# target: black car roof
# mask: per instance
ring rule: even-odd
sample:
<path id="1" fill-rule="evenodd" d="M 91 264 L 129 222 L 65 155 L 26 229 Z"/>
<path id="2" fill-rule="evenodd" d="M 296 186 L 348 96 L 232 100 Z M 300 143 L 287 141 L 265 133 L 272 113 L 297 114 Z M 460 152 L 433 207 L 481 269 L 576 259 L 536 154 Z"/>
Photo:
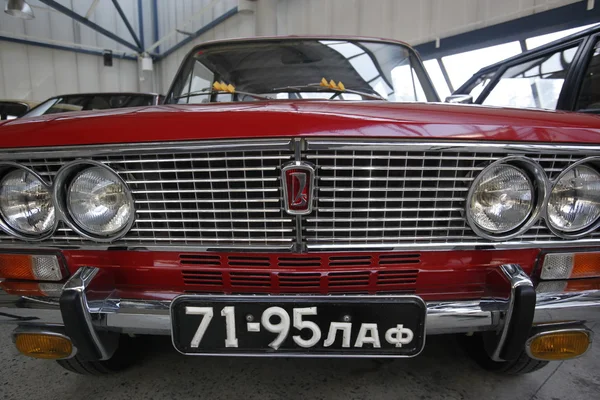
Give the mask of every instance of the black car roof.
<path id="1" fill-rule="evenodd" d="M 598 24 L 592 27 L 568 36 L 559 39 L 546 44 L 516 55 L 480 69 L 473 76 L 481 75 L 482 74 L 493 71 L 515 60 L 518 60 L 531 54 L 542 53 L 554 47 L 559 44 L 565 43 L 592 35 L 600 32 L 600 22 Z"/>

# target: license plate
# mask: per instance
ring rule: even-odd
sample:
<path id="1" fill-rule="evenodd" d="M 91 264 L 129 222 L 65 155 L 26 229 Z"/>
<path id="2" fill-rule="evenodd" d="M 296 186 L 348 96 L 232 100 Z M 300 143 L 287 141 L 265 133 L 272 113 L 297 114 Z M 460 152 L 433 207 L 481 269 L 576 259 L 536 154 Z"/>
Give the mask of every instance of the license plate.
<path id="1" fill-rule="evenodd" d="M 411 357 L 419 354 L 424 347 L 426 306 L 421 298 L 414 296 L 315 296 L 300 298 L 293 296 L 226 296 L 184 295 L 175 299 L 171 305 L 172 337 L 175 348 L 181 353 L 194 355 L 275 355 L 292 356 L 297 355 L 338 356 Z"/>

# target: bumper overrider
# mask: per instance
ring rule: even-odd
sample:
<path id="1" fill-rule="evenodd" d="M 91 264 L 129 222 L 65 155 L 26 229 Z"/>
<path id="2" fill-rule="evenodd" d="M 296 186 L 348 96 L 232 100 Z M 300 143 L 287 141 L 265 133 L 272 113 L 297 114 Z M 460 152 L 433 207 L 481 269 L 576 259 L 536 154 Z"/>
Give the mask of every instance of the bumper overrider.
<path id="1" fill-rule="evenodd" d="M 502 361 L 515 359 L 524 349 L 528 349 L 533 338 L 552 332 L 585 332 L 591 340 L 591 331 L 584 326 L 600 320 L 600 290 L 592 290 L 572 292 L 536 292 L 531 279 L 517 264 L 505 264 L 497 268 L 490 278 L 490 285 L 504 290 L 490 290 L 490 294 L 479 300 L 426 302 L 425 334 L 430 335 L 456 333 L 486 332 L 486 349 L 493 360 Z M 68 358 L 76 354 L 85 360 L 105 360 L 110 358 L 116 349 L 119 334 L 172 335 L 171 305 L 174 301 L 172 296 L 167 300 L 147 300 L 114 298 L 111 291 L 90 291 L 90 285 L 98 275 L 100 268 L 82 267 L 75 272 L 64 286 L 59 299 L 53 300 L 16 296 L 0 291 L 0 323 L 17 325 L 13 336 L 36 333 L 56 336 L 71 342 L 74 351 L 61 357 Z M 212 295 L 191 295 L 198 299 L 226 300 L 233 299 L 237 302 L 244 302 L 244 297 L 255 300 L 259 297 L 268 302 L 280 298 L 313 299 L 319 304 L 319 296 L 302 295 L 274 296 Z M 286 356 L 305 355 L 305 353 L 282 353 L 270 352 L 270 356 L 282 355 Z M 328 300 L 349 297 L 344 295 L 326 296 Z M 494 293 L 507 293 L 507 288 L 511 288 L 508 297 Z M 358 300 L 366 296 L 355 296 Z"/>

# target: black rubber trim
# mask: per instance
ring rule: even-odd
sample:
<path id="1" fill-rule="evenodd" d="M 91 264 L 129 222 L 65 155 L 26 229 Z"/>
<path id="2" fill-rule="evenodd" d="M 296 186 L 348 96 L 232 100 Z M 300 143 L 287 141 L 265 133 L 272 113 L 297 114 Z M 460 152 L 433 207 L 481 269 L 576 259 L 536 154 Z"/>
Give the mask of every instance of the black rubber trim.
<path id="1" fill-rule="evenodd" d="M 61 296 L 59 302 L 66 333 L 71 339 L 77 350 L 77 355 L 81 360 L 92 361 L 100 360 L 102 357 L 101 353 L 96 344 L 85 317 L 87 310 L 84 308 L 83 293 L 73 290 L 65 290 Z"/>
<path id="2" fill-rule="evenodd" d="M 500 353 L 500 358 L 507 361 L 512 361 L 518 359 L 524 348 L 526 342 L 530 336 L 530 332 L 532 328 L 535 311 L 536 301 L 536 293 L 534 288 L 530 286 L 520 286 L 514 289 L 514 305 L 511 320 L 507 322 L 509 326 L 504 345 Z"/>

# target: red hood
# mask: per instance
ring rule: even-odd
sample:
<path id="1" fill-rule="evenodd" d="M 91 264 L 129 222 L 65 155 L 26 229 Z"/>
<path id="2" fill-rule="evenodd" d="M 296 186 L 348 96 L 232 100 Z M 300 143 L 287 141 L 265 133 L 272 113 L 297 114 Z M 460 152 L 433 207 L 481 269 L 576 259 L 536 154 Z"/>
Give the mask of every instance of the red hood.
<path id="1" fill-rule="evenodd" d="M 171 105 L 90 112 L 57 114 L 34 118 L 12 120 L 0 125 L 0 147 L 4 148 L 188 140 L 209 139 L 306 136 L 429 139 L 445 139 L 583 143 L 600 144 L 600 117 L 584 114 L 485 107 L 468 105 L 367 102 L 321 101 L 270 101 L 246 103 L 218 103 L 202 105 Z"/>

